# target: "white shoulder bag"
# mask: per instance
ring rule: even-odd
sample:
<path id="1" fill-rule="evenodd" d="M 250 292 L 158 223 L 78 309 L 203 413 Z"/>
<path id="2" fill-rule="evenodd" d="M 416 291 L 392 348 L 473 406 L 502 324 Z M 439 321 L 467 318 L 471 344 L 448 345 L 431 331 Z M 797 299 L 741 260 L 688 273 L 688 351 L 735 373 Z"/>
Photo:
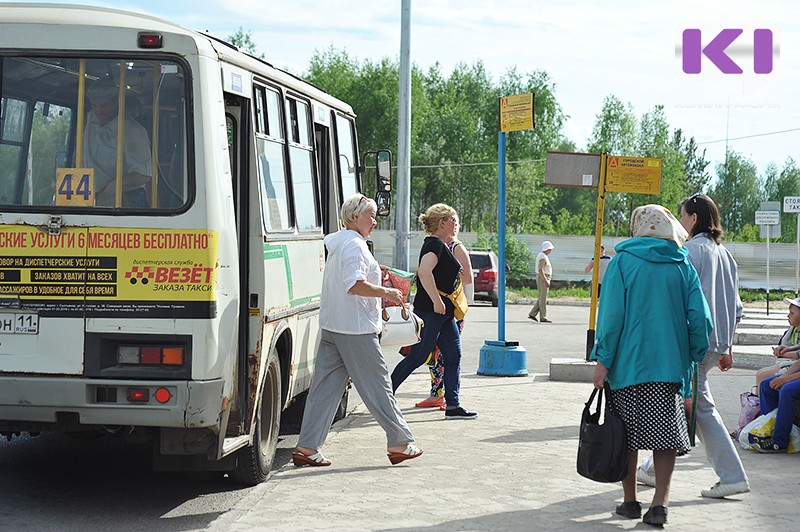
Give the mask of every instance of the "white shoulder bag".
<path id="1" fill-rule="evenodd" d="M 400 347 L 417 344 L 421 341 L 421 334 L 424 324 L 423 320 L 413 313 L 413 309 L 397 306 L 383 308 L 382 313 L 383 325 L 380 343 L 383 348 L 390 347 Z"/>

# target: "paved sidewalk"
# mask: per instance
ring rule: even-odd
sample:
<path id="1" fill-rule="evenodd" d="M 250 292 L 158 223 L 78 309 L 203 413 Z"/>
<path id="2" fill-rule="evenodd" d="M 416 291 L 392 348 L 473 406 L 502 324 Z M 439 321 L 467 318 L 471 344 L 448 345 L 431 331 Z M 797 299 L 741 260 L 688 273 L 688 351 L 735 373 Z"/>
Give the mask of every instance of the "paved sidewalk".
<path id="1" fill-rule="evenodd" d="M 476 376 L 479 349 L 485 339 L 496 338 L 496 308 L 472 307 L 464 333 L 465 356 L 462 381 L 462 400 L 465 406 L 479 411 L 481 417 L 473 421 L 444 421 L 443 412 L 413 408 L 414 403 L 426 395 L 429 383 L 426 372 L 417 371 L 398 391 L 398 400 L 425 456 L 391 467 L 385 455 L 385 436 L 361 403 L 332 431 L 323 450 L 335 463 L 327 468 L 294 468 L 284 452 L 283 463 L 267 482 L 250 491 L 235 508 L 210 525 L 209 530 L 241 531 L 248 530 L 588 530 L 653 529 L 639 520 L 627 520 L 612 513 L 622 496 L 620 484 L 598 484 L 582 478 L 575 471 L 578 425 L 583 405 L 592 389 L 587 383 L 550 382 L 545 371 L 550 357 L 581 356 L 580 348 L 585 342 L 588 308 L 554 306 L 548 314 L 554 324 L 538 324 L 526 319 L 527 307 L 507 306 L 507 339 L 519 340 L 528 350 L 529 376 L 512 378 Z M 698 494 L 717 480 L 706 459 L 701 445 L 679 460 L 673 479 L 668 528 L 676 530 L 777 530 L 794 528 L 797 492 L 800 487 L 800 455 L 765 455 L 739 450 L 750 477 L 752 493 L 721 500 L 704 499 Z M 734 428 L 738 417 L 738 394 L 753 384 L 754 370 L 733 370 L 727 373 L 713 372 L 710 384 L 728 426 Z M 640 485 L 640 499 L 647 508 L 653 490 Z"/>

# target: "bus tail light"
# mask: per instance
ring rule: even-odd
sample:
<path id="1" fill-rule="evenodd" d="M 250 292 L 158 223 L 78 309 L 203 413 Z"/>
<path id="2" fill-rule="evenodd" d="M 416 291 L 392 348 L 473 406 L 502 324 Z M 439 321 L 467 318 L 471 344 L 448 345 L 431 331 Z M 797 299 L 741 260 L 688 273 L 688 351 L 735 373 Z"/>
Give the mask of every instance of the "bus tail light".
<path id="1" fill-rule="evenodd" d="M 151 366 L 183 366 L 185 362 L 185 348 L 182 346 L 163 346 L 119 345 L 117 351 L 117 359 L 119 364 L 124 365 Z"/>
<path id="2" fill-rule="evenodd" d="M 172 395 L 168 389 L 163 387 L 157 389 L 154 395 L 156 401 L 162 404 L 167 403 L 172 397 Z"/>
<path id="3" fill-rule="evenodd" d="M 166 346 L 163 350 L 163 364 L 168 365 L 183 365 L 184 359 L 184 349 L 181 347 L 176 347 L 166 348 Z"/>
<path id="4" fill-rule="evenodd" d="M 149 390 L 146 388 L 129 388 L 127 392 L 127 400 L 130 402 L 134 402 L 145 403 L 149 401 Z"/>
<path id="5" fill-rule="evenodd" d="M 137 43 L 139 48 L 148 49 L 159 49 L 163 47 L 163 37 L 161 34 L 147 33 L 138 33 Z"/>

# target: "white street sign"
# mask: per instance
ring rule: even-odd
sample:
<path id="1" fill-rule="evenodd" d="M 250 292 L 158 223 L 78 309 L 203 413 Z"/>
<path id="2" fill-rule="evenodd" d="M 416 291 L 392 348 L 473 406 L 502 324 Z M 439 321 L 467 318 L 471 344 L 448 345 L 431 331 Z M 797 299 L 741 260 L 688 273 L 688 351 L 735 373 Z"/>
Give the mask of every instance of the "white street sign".
<path id="1" fill-rule="evenodd" d="M 780 225 L 780 211 L 755 211 L 755 225 Z"/>
<path id="2" fill-rule="evenodd" d="M 783 199 L 783 213 L 800 213 L 800 196 L 785 196 Z"/>

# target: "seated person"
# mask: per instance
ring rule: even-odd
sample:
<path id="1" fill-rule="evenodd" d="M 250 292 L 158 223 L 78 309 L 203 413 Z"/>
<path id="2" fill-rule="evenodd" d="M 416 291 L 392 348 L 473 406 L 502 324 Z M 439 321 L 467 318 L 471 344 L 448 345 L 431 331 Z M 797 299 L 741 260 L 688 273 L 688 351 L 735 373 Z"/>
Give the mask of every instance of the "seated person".
<path id="1" fill-rule="evenodd" d="M 778 346 L 773 347 L 773 354 L 777 359 L 775 365 L 760 369 L 757 373 L 756 378 L 756 388 L 759 389 L 762 382 L 766 378 L 782 374 L 800 357 L 800 340 L 799 336 L 800 328 L 800 298 L 794 299 L 787 298 L 783 301 L 789 305 L 789 312 L 787 316 L 790 326 L 784 333 Z"/>
<path id="2" fill-rule="evenodd" d="M 118 102 L 119 88 L 110 80 L 99 80 L 90 85 L 87 92 L 91 110 L 88 114 L 84 131 L 83 168 L 94 168 L 94 181 L 96 196 L 96 206 L 116 206 L 116 176 L 118 121 Z M 151 184 L 152 162 L 150 141 L 145 129 L 135 119 L 126 119 L 124 123 L 123 154 L 123 207 L 148 208 L 148 190 Z"/>
<path id="3" fill-rule="evenodd" d="M 774 430 L 772 437 L 759 441 L 756 450 L 766 453 L 779 452 L 787 452 L 789 444 L 790 435 L 797 410 L 798 399 L 800 399 L 800 361 L 797 361 L 786 370 L 785 374 L 771 377 L 761 382 L 760 389 L 760 400 L 761 416 L 766 414 L 777 408 Z"/>

